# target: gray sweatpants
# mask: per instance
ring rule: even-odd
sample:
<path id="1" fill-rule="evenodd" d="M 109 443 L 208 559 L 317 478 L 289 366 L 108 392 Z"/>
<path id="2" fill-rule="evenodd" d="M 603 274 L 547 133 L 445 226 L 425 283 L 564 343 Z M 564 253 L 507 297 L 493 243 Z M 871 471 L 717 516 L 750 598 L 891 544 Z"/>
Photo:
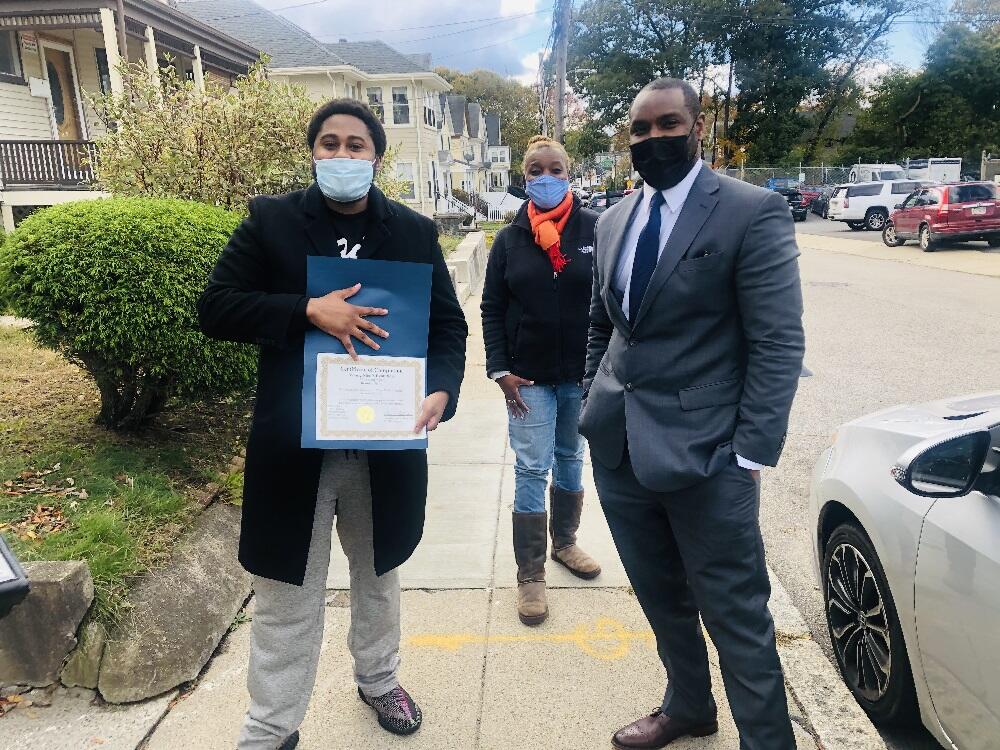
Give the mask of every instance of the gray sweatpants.
<path id="1" fill-rule="evenodd" d="M 251 701 L 239 739 L 238 750 L 274 750 L 299 727 L 305 715 L 314 685 L 323 637 L 327 576 L 334 516 L 342 548 L 349 561 L 351 618 L 348 646 L 354 661 L 355 680 L 366 696 L 377 697 L 398 686 L 400 627 L 400 584 L 397 570 L 379 577 L 374 574 L 370 477 L 366 453 L 339 450 L 325 452 L 318 491 L 316 510 L 304 582 L 302 587 L 254 576 L 255 608 L 252 624 L 248 685 Z"/>

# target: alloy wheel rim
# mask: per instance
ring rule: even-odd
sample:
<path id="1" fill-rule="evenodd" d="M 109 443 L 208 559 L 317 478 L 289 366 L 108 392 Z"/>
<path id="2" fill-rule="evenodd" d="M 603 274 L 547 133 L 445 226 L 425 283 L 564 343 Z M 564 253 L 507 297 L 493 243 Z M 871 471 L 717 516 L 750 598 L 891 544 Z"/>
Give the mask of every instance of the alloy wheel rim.
<path id="1" fill-rule="evenodd" d="M 894 226 L 890 225 L 886 227 L 885 232 L 886 238 L 890 244 L 894 244 L 897 240 L 895 231 Z"/>
<path id="2" fill-rule="evenodd" d="M 883 215 L 879 213 L 876 213 L 871 216 L 870 223 L 873 229 L 880 229 L 884 226 L 885 220 Z"/>
<path id="3" fill-rule="evenodd" d="M 871 569 L 861 553 L 852 545 L 843 542 L 835 550 L 830 559 L 827 572 L 827 616 L 833 644 L 845 672 L 844 676 L 856 693 L 871 702 L 876 702 L 887 693 L 891 672 L 891 638 L 888 616 L 883 598 Z"/>

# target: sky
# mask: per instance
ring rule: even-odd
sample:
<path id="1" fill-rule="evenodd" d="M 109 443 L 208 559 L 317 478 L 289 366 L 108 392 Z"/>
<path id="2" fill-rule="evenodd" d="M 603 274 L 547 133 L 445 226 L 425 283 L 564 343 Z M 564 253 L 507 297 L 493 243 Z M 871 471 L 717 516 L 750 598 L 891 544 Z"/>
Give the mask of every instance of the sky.
<path id="1" fill-rule="evenodd" d="M 293 21 L 323 41 L 380 39 L 404 53 L 431 52 L 433 64 L 464 70 L 484 68 L 529 84 L 536 79 L 539 53 L 545 48 L 549 36 L 553 0 L 368 0 L 360 4 L 356 0 L 256 0 L 260 4 Z M 914 69 L 920 66 L 927 44 L 916 25 L 903 24 L 890 37 L 888 59 L 869 73 L 873 76 L 895 63 Z"/>

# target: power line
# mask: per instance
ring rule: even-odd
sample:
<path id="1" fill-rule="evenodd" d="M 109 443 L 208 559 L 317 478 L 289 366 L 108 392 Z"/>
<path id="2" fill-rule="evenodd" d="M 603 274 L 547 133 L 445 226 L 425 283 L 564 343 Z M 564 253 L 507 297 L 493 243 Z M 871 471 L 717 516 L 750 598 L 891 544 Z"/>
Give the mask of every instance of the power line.
<path id="1" fill-rule="evenodd" d="M 417 38 L 413 38 L 404 40 L 396 40 L 391 42 L 392 45 L 413 43 L 418 42 L 442 38 L 468 33 L 474 32 L 479 30 L 522 18 L 529 15 L 537 15 L 538 11 L 533 13 L 512 16 L 500 19 L 474 27 L 461 29 L 454 31 Z M 375 32 L 360 32 L 354 36 L 358 36 L 364 34 L 370 34 Z M 546 13 L 549 11 L 540 11 Z"/>
<path id="2" fill-rule="evenodd" d="M 537 32 L 534 31 L 529 33 L 505 39 L 492 44 L 474 48 L 461 50 L 446 55 L 436 56 L 436 60 L 445 59 L 456 55 L 469 53 L 502 45 L 506 43 L 535 35 Z"/>

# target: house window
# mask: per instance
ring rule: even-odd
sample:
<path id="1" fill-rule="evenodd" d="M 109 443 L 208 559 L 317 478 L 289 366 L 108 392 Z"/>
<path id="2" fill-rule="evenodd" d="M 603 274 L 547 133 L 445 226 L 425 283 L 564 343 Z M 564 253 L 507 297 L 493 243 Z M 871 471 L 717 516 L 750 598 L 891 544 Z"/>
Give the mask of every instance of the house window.
<path id="1" fill-rule="evenodd" d="M 436 125 L 436 117 L 433 108 L 425 107 L 424 110 L 424 121 L 426 125 L 433 127 Z"/>
<path id="2" fill-rule="evenodd" d="M 415 199 L 415 192 L 414 171 L 413 164 L 408 162 L 398 162 L 396 166 L 396 178 L 404 183 L 401 195 L 402 198 L 411 200 Z"/>
<path id="3" fill-rule="evenodd" d="M 106 95 L 111 93 L 111 89 L 110 72 L 105 48 L 95 48 L 96 61 L 101 92 Z"/>
<path id="4" fill-rule="evenodd" d="M 383 91 L 381 87 L 369 87 L 367 91 L 368 104 L 379 119 L 383 124 L 385 120 L 384 116 Z"/>
<path id="5" fill-rule="evenodd" d="M 393 113 L 393 120 L 394 124 L 409 124 L 410 120 L 409 107 L 406 87 L 392 87 Z"/>
<path id="6" fill-rule="evenodd" d="M 0 76 L 6 76 L 20 78 L 21 74 L 19 55 L 17 47 L 17 37 L 14 31 L 0 31 Z"/>

